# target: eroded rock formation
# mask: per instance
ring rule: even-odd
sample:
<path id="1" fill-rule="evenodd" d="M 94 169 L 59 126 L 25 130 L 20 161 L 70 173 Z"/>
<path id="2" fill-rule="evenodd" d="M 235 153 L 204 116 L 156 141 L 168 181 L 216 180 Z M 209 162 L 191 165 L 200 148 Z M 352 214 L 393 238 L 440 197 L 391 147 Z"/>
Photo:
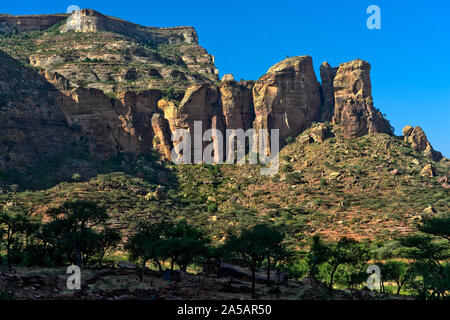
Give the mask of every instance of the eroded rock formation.
<path id="1" fill-rule="evenodd" d="M 359 137 L 366 134 L 385 133 L 391 134 L 392 130 L 389 123 L 373 105 L 373 101 L 371 93 L 370 70 L 370 64 L 365 61 L 357 59 L 340 65 L 333 82 L 335 102 L 333 120 L 333 122 L 342 124 L 344 137 L 351 139 Z"/>
<path id="2" fill-rule="evenodd" d="M 267 129 L 271 129 L 275 128 L 279 129 L 280 145 L 284 145 L 286 138 L 290 137 L 294 138 L 314 121 L 318 119 L 321 107 L 319 86 L 314 71 L 311 57 L 307 56 L 299 56 L 290 58 L 284 60 L 270 68 L 269 71 L 256 82 L 253 88 L 253 99 L 255 110 L 255 117 L 254 127 L 258 129 L 262 128 Z"/>
<path id="3" fill-rule="evenodd" d="M 87 9 L 77 12 L 77 23 L 72 26 L 77 33 L 69 32 L 65 23 L 48 33 L 39 33 L 34 41 L 53 50 L 39 50 L 15 57 L 16 48 L 5 47 L 14 59 L 0 51 L 0 151 L 0 169 L 18 167 L 22 170 L 34 161 L 53 157 L 70 145 L 81 143 L 87 144 L 91 156 L 105 160 L 122 152 L 140 156 L 155 149 L 165 158 L 169 158 L 173 145 L 170 135 L 179 127 L 194 132 L 194 121 L 202 121 L 201 136 L 208 129 L 217 128 L 225 135 L 225 129 L 279 129 L 280 145 L 284 145 L 287 138 L 294 138 L 316 121 L 331 121 L 342 125 L 344 137 L 349 139 L 376 133 L 393 133 L 390 124 L 373 105 L 370 77 L 370 64 L 360 59 L 341 64 L 337 69 L 324 62 L 320 67 L 321 84 L 317 80 L 310 56 L 301 56 L 288 58 L 274 65 L 257 81 L 235 81 L 233 74 L 225 74 L 219 84 L 213 57 L 198 45 L 197 32 L 191 27 L 161 28 L 140 26 Z M 41 16 L 16 16 L 0 15 L 0 33 L 12 33 L 33 30 L 43 30 L 73 15 L 62 14 Z M 404 127 L 405 140 L 415 149 L 436 160 L 441 158 L 440 153 L 434 151 L 421 128 Z M 313 125 L 305 140 L 320 142 L 327 138 L 328 128 L 323 125 Z M 27 59 L 30 64 L 41 69 L 38 73 L 21 66 L 19 59 Z M 65 53 L 66 44 L 77 39 L 77 44 L 69 55 Z M 52 36 L 53 32 L 60 32 L 58 37 Z M 210 142 L 202 142 L 203 148 Z M 145 42 L 151 49 L 141 45 Z M 98 36 L 98 31 L 107 31 Z"/>
<path id="4" fill-rule="evenodd" d="M 429 142 L 425 133 L 420 126 L 413 127 L 408 125 L 403 128 L 404 141 L 410 143 L 413 149 L 417 151 L 421 152 L 427 157 L 436 161 L 440 160 L 442 158 L 442 154 L 439 152 L 434 150 Z"/>
<path id="5" fill-rule="evenodd" d="M 252 90 L 253 84 L 249 82 L 237 82 L 232 80 L 226 81 L 222 81 L 219 88 L 220 98 L 220 105 L 223 112 L 226 128 L 231 129 L 243 129 L 244 131 L 252 127 L 255 115 L 254 114 L 253 99 Z"/>
<path id="6" fill-rule="evenodd" d="M 321 87 L 321 101 L 322 105 L 321 114 L 321 121 L 323 122 L 327 121 L 331 121 L 333 116 L 334 110 L 334 89 L 333 84 L 338 68 L 334 68 L 330 66 L 328 62 L 323 62 L 320 67 Z"/>

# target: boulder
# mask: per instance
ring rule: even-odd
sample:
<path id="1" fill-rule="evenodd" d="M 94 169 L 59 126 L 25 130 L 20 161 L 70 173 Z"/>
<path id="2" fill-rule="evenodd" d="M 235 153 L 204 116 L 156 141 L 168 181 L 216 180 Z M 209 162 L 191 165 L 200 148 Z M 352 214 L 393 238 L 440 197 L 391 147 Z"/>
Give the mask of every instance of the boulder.
<path id="1" fill-rule="evenodd" d="M 309 134 L 312 140 L 316 142 L 323 142 L 327 137 L 328 133 L 328 129 L 325 124 L 321 123 L 311 127 Z"/>
<path id="2" fill-rule="evenodd" d="M 423 210 L 422 213 L 427 214 L 435 214 L 436 212 L 436 211 L 433 206 L 429 206 Z"/>
<path id="3" fill-rule="evenodd" d="M 231 74 L 225 74 L 222 78 L 221 80 L 222 82 L 229 81 L 235 81 L 234 76 Z"/>
<path id="4" fill-rule="evenodd" d="M 427 157 L 436 161 L 439 161 L 442 157 L 441 153 L 434 150 L 429 142 L 425 133 L 421 127 L 419 126 L 414 127 L 407 125 L 402 130 L 404 138 L 404 141 L 410 144 L 414 150 L 421 152 Z"/>

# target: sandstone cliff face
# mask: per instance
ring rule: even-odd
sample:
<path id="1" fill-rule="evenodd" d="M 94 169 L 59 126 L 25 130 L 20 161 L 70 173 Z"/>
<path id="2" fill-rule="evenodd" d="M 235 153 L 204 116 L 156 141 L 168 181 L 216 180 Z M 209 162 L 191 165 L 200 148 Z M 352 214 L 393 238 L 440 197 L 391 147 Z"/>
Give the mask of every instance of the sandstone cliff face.
<path id="1" fill-rule="evenodd" d="M 254 125 L 255 129 L 264 128 L 268 129 L 279 128 L 280 144 L 284 145 L 285 139 L 289 137 L 296 137 L 301 131 L 307 127 L 314 121 L 318 119 L 321 107 L 319 86 L 314 71 L 311 57 L 307 56 L 299 56 L 286 59 L 270 68 L 269 71 L 256 82 L 253 88 L 253 100 L 255 108 L 255 120 Z"/>
<path id="2" fill-rule="evenodd" d="M 322 105 L 321 114 L 321 121 L 323 122 L 327 121 L 331 121 L 333 116 L 334 110 L 334 89 L 333 84 L 338 68 L 334 68 L 330 66 L 328 62 L 323 62 L 320 67 L 321 87 L 321 101 Z"/>
<path id="3" fill-rule="evenodd" d="M 178 111 L 179 111 L 179 127 L 188 129 L 192 134 L 194 131 L 194 121 L 202 121 L 202 135 L 208 128 L 215 128 L 222 131 L 225 127 L 221 110 L 219 103 L 219 91 L 217 87 L 211 84 L 200 84 L 198 85 L 193 85 L 188 88 L 183 99 L 180 104 Z"/>
<path id="4" fill-rule="evenodd" d="M 254 111 L 252 90 L 253 84 L 248 82 L 238 82 L 231 80 L 222 82 L 219 87 L 220 99 L 220 104 L 224 115 L 226 128 L 231 129 L 243 129 L 244 131 L 252 127 L 255 115 L 254 116 Z"/>
<path id="5" fill-rule="evenodd" d="M 101 90 L 89 88 L 81 88 L 71 89 L 64 77 L 59 75 L 46 73 L 47 80 L 60 90 L 54 93 L 56 103 L 64 114 L 68 124 L 73 127 L 79 127 L 87 138 L 91 155 L 100 159 L 108 159 L 120 152 L 136 154 L 145 154 L 151 151 L 155 134 L 152 122 L 152 117 L 158 110 L 157 105 L 162 93 L 158 90 L 150 90 L 139 92 L 121 92 L 116 99 L 110 99 Z"/>
<path id="6" fill-rule="evenodd" d="M 186 26 L 167 28 L 162 28 L 141 26 L 133 23 L 116 18 L 104 15 L 94 10 L 88 9 L 82 9 L 69 15 L 69 22 L 73 22 L 71 23 L 62 25 L 60 31 L 65 32 L 72 30 L 79 32 L 89 32 L 108 31 L 126 35 L 140 41 L 146 42 L 151 41 L 159 43 L 169 43 L 184 42 L 190 44 L 198 44 L 198 37 L 194 28 Z"/>
<path id="7" fill-rule="evenodd" d="M 25 170 L 33 163 L 40 160 L 52 160 L 60 153 L 69 149 L 72 145 L 77 143 L 77 131 L 69 126 L 63 113 L 55 103 L 52 94 L 56 89 L 37 73 L 21 66 L 12 58 L 0 51 L 0 171 L 15 169 L 21 172 Z"/>
<path id="8" fill-rule="evenodd" d="M 39 15 L 31 15 L 17 16 L 4 14 L 0 14 L 0 33 L 4 33 L 9 34 L 17 32 L 20 32 L 36 30 L 43 30 L 47 29 L 53 25 L 67 18 L 68 14 Z"/>
<path id="9" fill-rule="evenodd" d="M 333 82 L 335 102 L 333 120 L 334 123 L 341 123 L 343 126 L 343 136 L 349 139 L 359 137 L 366 134 L 383 133 L 392 133 L 389 122 L 383 118 L 382 114 L 374 108 L 371 93 L 370 70 L 370 64 L 364 61 L 358 59 L 340 65 Z"/>
<path id="10" fill-rule="evenodd" d="M 425 133 L 420 126 L 413 127 L 408 125 L 404 127 L 403 131 L 404 141 L 410 143 L 413 149 L 417 151 L 421 152 L 427 157 L 436 161 L 440 160 L 442 157 L 442 153 L 435 151 L 429 142 Z"/>
<path id="11" fill-rule="evenodd" d="M 173 144 L 171 138 L 171 132 L 168 120 L 164 118 L 164 116 L 158 113 L 152 115 L 151 123 L 154 134 L 153 143 L 153 148 L 158 151 L 159 151 L 160 155 L 167 159 L 171 160 L 171 155 Z"/>
<path id="12" fill-rule="evenodd" d="M 23 40 L 19 37 L 11 41 L 0 38 L 0 48 L 4 48 L 13 58 L 5 54 L 0 54 L 0 71 L 3 76 L 0 80 L 0 130 L 2 134 L 0 168 L 10 168 L 11 164 L 23 168 L 37 159 L 54 156 L 64 149 L 64 144 L 87 143 L 91 156 L 105 160 L 121 152 L 137 155 L 149 153 L 153 147 L 168 159 L 172 148 L 171 133 L 180 128 L 194 131 L 194 121 L 202 121 L 202 135 L 207 129 L 216 128 L 225 134 L 225 129 L 280 129 L 280 145 L 285 145 L 286 137 L 294 138 L 315 121 L 331 121 L 342 125 L 344 138 L 353 138 L 375 133 L 392 133 L 389 123 L 372 104 L 369 63 L 361 60 L 349 61 L 334 69 L 325 61 L 320 67 L 321 85 L 317 80 L 310 56 L 299 56 L 286 59 L 274 65 L 257 81 L 235 81 L 232 74 L 224 75 L 220 84 L 214 84 L 218 79 L 213 57 L 198 45 L 197 35 L 193 27 L 159 28 L 141 26 L 86 9 L 77 12 L 78 23 L 72 26 L 76 32 L 67 32 L 67 24 L 61 24 L 59 31 L 54 28 L 47 32 L 40 32 L 26 40 L 32 43 L 29 50 L 20 50 Z M 0 32 L 20 32 L 30 30 L 44 30 L 69 16 L 63 15 L 13 17 L 0 14 Z M 415 148 L 435 160 L 440 157 L 432 148 L 421 128 L 411 128 L 403 135 Z M 322 141 L 327 134 L 325 127 L 314 126 L 308 140 Z M 20 67 L 16 60 L 41 68 L 39 74 Z M 159 89 L 163 90 L 167 99 L 161 99 L 162 93 Z M 71 43 L 70 52 L 66 51 L 67 43 Z"/>

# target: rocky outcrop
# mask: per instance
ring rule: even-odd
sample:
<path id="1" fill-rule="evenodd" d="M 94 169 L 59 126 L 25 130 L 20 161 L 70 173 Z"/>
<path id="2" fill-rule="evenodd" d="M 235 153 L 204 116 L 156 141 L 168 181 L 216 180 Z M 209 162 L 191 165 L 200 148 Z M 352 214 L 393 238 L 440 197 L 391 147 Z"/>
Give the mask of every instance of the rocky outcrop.
<path id="1" fill-rule="evenodd" d="M 427 157 L 436 161 L 438 161 L 442 158 L 442 154 L 439 152 L 434 150 L 429 142 L 425 133 L 420 126 L 413 127 L 408 125 L 403 128 L 404 141 L 410 143 L 413 149 L 417 151 L 421 152 Z"/>
<path id="2" fill-rule="evenodd" d="M 118 94 L 116 99 L 111 99 L 105 95 L 103 91 L 96 89 L 80 87 L 73 89 L 65 78 L 58 74 L 45 72 L 44 74 L 48 81 L 54 85 L 58 90 L 54 92 L 55 103 L 64 114 L 68 125 L 82 130 L 82 135 L 86 137 L 91 155 L 100 159 L 108 159 L 120 152 L 136 154 L 145 154 L 150 152 L 153 147 L 155 134 L 152 122 L 152 117 L 158 110 L 157 105 L 162 93 L 158 90 L 149 90 L 137 92 L 133 91 L 127 91 Z"/>
<path id="3" fill-rule="evenodd" d="M 221 79 L 222 82 L 227 81 L 235 81 L 233 74 L 225 74 Z"/>
<path id="4" fill-rule="evenodd" d="M 198 44 L 198 37 L 194 28 L 186 26 L 167 28 L 162 28 L 141 26 L 133 23 L 104 15 L 94 10 L 88 9 L 80 9 L 82 10 L 76 11 L 69 16 L 69 23 L 61 26 L 60 31 L 65 32 L 72 30 L 79 32 L 92 32 L 105 31 L 123 34 L 139 41 L 159 43 L 172 43 L 183 42 L 189 44 Z"/>
<path id="5" fill-rule="evenodd" d="M 389 123 L 378 110 L 374 108 L 371 93 L 370 70 L 370 64 L 365 61 L 357 59 L 340 65 L 333 82 L 335 102 L 333 120 L 333 122 L 342 124 L 344 137 L 349 139 L 359 137 L 366 134 L 385 133 L 391 134 L 392 130 Z"/>
<path id="6" fill-rule="evenodd" d="M 224 130 L 223 116 L 218 102 L 219 100 L 219 91 L 217 87 L 211 84 L 204 83 L 204 84 L 193 85 L 188 88 L 182 100 L 178 109 L 180 122 L 179 122 L 178 127 L 187 128 L 192 134 L 194 127 L 194 121 L 202 121 L 202 133 L 208 129 L 213 127 L 212 124 L 214 118 L 216 128 L 220 130 Z"/>
<path id="7" fill-rule="evenodd" d="M 168 120 L 164 118 L 164 116 L 158 113 L 154 113 L 152 117 L 151 122 L 154 134 L 153 143 L 153 148 L 159 152 L 163 157 L 170 160 L 171 158 L 171 153 L 173 146 L 171 138 L 171 132 Z"/>
<path id="8" fill-rule="evenodd" d="M 233 80 L 228 80 L 224 81 L 222 78 L 222 82 L 219 87 L 220 99 L 220 103 L 225 121 L 225 125 L 227 129 L 243 129 L 244 131 L 252 127 L 255 115 L 254 114 L 253 99 L 252 90 L 253 84 L 249 82 L 237 82 Z"/>
<path id="9" fill-rule="evenodd" d="M 429 177 L 434 177 L 435 175 L 435 169 L 433 165 L 432 164 L 428 164 L 424 166 L 421 171 L 421 175 Z"/>
<path id="10" fill-rule="evenodd" d="M 321 111 L 321 122 L 331 121 L 333 116 L 334 110 L 334 89 L 333 84 L 338 68 L 336 67 L 334 68 L 330 66 L 328 62 L 323 62 L 320 67 L 321 87 L 320 86 L 321 92 L 321 102 L 322 106 Z"/>
<path id="11" fill-rule="evenodd" d="M 39 30 L 43 30 L 47 29 L 53 25 L 67 18 L 68 14 L 37 15 L 25 15 L 17 16 L 5 14 L 0 14 L 0 33 L 4 33 L 9 34 L 14 33 L 18 33 L 26 31 Z"/>
<path id="12" fill-rule="evenodd" d="M 52 93 L 57 91 L 55 87 L 46 81 L 43 76 L 28 68 L 23 67 L 0 49 L 0 171 L 16 169 L 21 173 L 38 161 L 47 161 L 55 159 L 61 152 L 65 152 L 78 143 L 78 130 L 69 126 L 63 113 L 55 102 Z"/>
<path id="13" fill-rule="evenodd" d="M 255 110 L 255 117 L 254 126 L 257 130 L 261 128 L 270 129 L 276 128 L 279 129 L 280 144 L 284 146 L 286 138 L 290 137 L 294 138 L 314 121 L 318 119 L 321 107 L 319 86 L 314 71 L 311 57 L 307 56 L 299 56 L 286 59 L 270 68 L 269 71 L 256 82 L 253 88 L 253 99 Z"/>

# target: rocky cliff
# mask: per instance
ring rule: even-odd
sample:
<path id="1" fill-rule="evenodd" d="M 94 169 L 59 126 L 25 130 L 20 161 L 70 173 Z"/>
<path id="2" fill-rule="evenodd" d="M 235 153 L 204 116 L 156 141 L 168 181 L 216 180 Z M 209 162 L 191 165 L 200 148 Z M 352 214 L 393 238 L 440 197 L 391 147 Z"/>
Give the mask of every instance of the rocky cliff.
<path id="1" fill-rule="evenodd" d="M 44 30 L 64 20 L 68 17 L 68 14 L 39 15 L 29 15 L 17 16 L 5 14 L 0 14 L 0 33 L 7 34 L 18 33 L 27 31 L 38 30 Z"/>
<path id="2" fill-rule="evenodd" d="M 22 66 L 8 55 L 0 50 L 0 171 L 16 169 L 22 172 L 33 163 L 40 160 L 50 160 L 66 150 L 73 144 L 77 143 L 79 135 L 79 130 L 70 127 L 63 112 L 56 103 L 53 94 L 58 90 L 36 72 Z"/>
<path id="3" fill-rule="evenodd" d="M 1 93 L 0 100 L 2 148 L 0 168 L 23 168 L 37 160 L 57 154 L 72 144 L 86 144 L 92 158 L 105 160 L 122 153 L 140 155 L 149 153 L 155 148 L 163 158 L 170 158 L 172 146 L 171 134 L 180 127 L 193 132 L 195 121 L 202 121 L 202 132 L 215 127 L 225 133 L 225 129 L 279 129 L 281 146 L 290 138 L 294 138 L 315 122 L 331 121 L 342 127 L 343 136 L 350 140 L 367 134 L 392 133 L 390 124 L 373 105 L 369 63 L 358 59 L 333 67 L 326 62 L 320 66 L 320 84 L 315 74 L 311 56 L 300 56 L 288 58 L 276 64 L 256 81 L 235 81 L 231 74 L 226 74 L 219 83 L 214 63 L 214 58 L 198 45 L 197 35 L 193 27 L 158 28 L 141 26 L 89 10 L 82 10 L 68 17 L 78 21 L 68 30 L 67 15 L 33 16 L 16 17 L 0 15 L 0 33 L 17 33 L 0 39 L 0 47 L 6 51 L 0 54 Z M 422 151 L 431 158 L 438 159 L 439 155 L 431 146 L 422 130 L 417 127 L 404 131 L 405 138 L 415 150 Z M 326 135 L 323 131 L 324 126 L 317 126 L 320 132 L 309 136 L 315 141 L 322 141 Z"/>
<path id="4" fill-rule="evenodd" d="M 371 66 L 368 62 L 358 59 L 340 65 L 333 82 L 335 102 L 333 119 L 334 123 L 341 123 L 344 128 L 344 137 L 349 138 L 354 138 L 362 136 L 366 134 L 383 133 L 393 133 L 389 123 L 373 105 L 373 100 L 371 92 L 370 70 Z"/>
<path id="5" fill-rule="evenodd" d="M 255 121 L 254 126 L 257 130 L 261 128 L 268 129 L 279 129 L 280 144 L 284 145 L 286 138 L 290 137 L 294 138 L 304 129 L 310 125 L 313 121 L 318 120 L 321 107 L 319 86 L 314 71 L 311 57 L 307 56 L 299 56 L 286 59 L 270 68 L 267 73 L 260 78 L 255 84 L 253 88 L 253 96 L 255 112 Z"/>

